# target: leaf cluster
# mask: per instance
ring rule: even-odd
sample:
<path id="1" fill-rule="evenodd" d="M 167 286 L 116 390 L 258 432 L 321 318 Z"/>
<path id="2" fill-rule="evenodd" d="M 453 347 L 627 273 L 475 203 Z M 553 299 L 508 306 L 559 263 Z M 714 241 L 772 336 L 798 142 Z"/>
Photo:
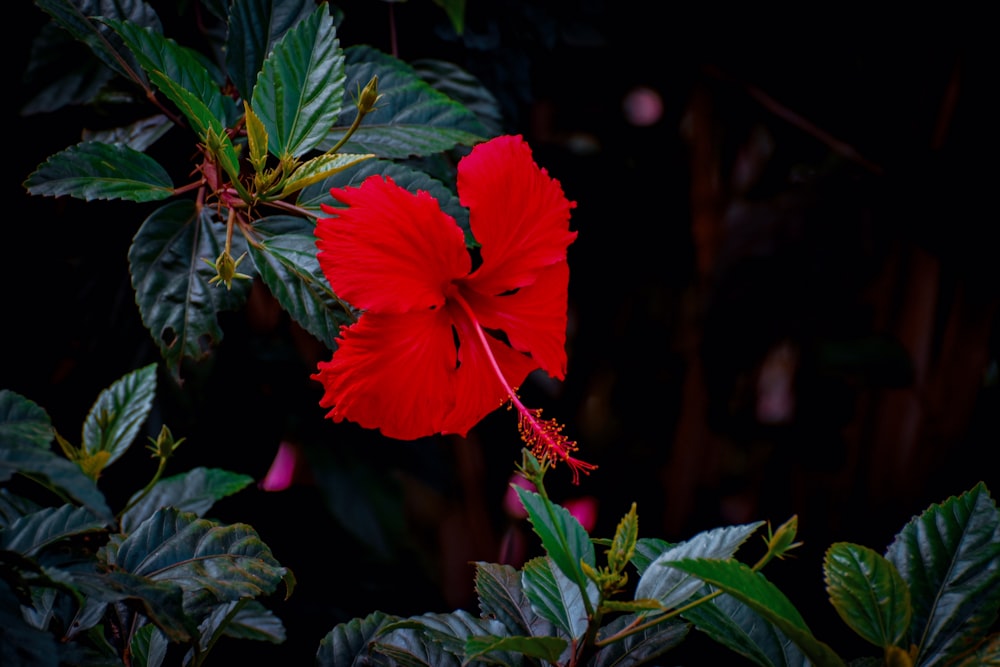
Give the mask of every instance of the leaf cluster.
<path id="1" fill-rule="evenodd" d="M 378 611 L 335 627 L 321 642 L 317 663 L 326 667 L 354 665 L 528 665 L 593 666 L 654 664 L 696 629 L 750 662 L 765 667 L 816 665 L 834 667 L 849 665 L 994 665 L 1000 657 L 1000 514 L 984 483 L 928 509 L 905 525 L 883 555 L 859 544 L 839 542 L 828 547 L 823 566 L 829 601 L 850 629 L 877 649 L 873 655 L 847 660 L 815 635 L 790 599 L 763 575 L 764 565 L 796 548 L 796 516 L 765 536 L 765 553 L 751 566 L 735 558 L 742 545 L 765 524 L 756 522 L 707 530 L 674 545 L 655 538 L 638 538 L 638 521 L 634 504 L 611 539 L 593 539 L 566 509 L 548 500 L 538 465 L 525 450 L 526 467 L 538 493 L 514 486 L 545 552 L 518 569 L 505 565 L 477 562 L 475 579 L 480 615 L 461 610 L 402 618 Z M 599 566 L 595 545 L 607 546 L 605 564 Z M 622 585 L 628 574 L 638 577 L 634 588 Z"/>
<path id="2" fill-rule="evenodd" d="M 155 364 L 127 374 L 99 395 L 84 423 L 79 447 L 56 433 L 46 411 L 27 398 L 8 390 L 0 391 L 0 613 L 0 652 L 4 665 L 93 665 L 126 664 L 154 667 L 163 664 L 202 665 L 219 638 L 226 636 L 280 643 L 286 638 L 282 622 L 260 602 L 284 584 L 289 596 L 296 585 L 292 572 L 281 565 L 251 525 L 225 524 L 205 516 L 219 500 L 242 490 L 254 480 L 245 475 L 199 467 L 167 478 L 160 475 L 180 442 L 164 427 L 149 446 L 158 465 L 149 482 L 115 513 L 98 484 L 100 473 L 131 448 L 151 412 L 157 379 Z M 56 439 L 62 445 L 62 454 L 51 447 Z"/>
<path id="3" fill-rule="evenodd" d="M 47 158 L 23 183 L 31 195 L 98 200 L 114 199 L 157 206 L 138 223 L 128 257 L 136 304 L 172 375 L 180 380 L 184 363 L 202 361 L 224 337 L 218 315 L 245 306 L 253 279 L 262 283 L 294 321 L 332 350 L 339 326 L 354 320 L 357 314 L 332 291 L 317 263 L 313 230 L 322 205 L 339 205 L 328 192 L 376 174 L 392 178 L 403 188 L 428 191 L 465 231 L 470 246 L 476 243 L 468 230 L 468 213 L 459 204 L 452 187 L 441 180 L 467 148 L 496 134 L 497 102 L 476 79 L 448 62 L 425 61 L 420 69 L 366 45 L 343 46 L 337 33 L 344 13 L 329 4 L 303 0 L 200 2 L 210 56 L 165 36 L 161 20 L 148 2 L 96 3 L 89 0 L 35 0 L 51 18 L 51 25 L 36 41 L 32 56 L 36 62 L 55 57 L 68 40 L 90 52 L 91 60 L 72 64 L 27 108 L 45 112 L 70 104 L 121 104 L 137 117 L 127 124 L 86 133 L 84 140 Z M 177 167 L 153 156 L 168 136 L 171 144 L 190 143 L 191 162 Z M 441 5 L 458 26 L 462 12 L 453 2 Z"/>

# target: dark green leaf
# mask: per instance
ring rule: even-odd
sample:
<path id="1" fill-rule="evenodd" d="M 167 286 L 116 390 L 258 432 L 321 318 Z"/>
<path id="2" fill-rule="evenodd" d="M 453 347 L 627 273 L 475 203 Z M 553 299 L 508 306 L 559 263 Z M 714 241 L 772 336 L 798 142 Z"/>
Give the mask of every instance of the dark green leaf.
<path id="1" fill-rule="evenodd" d="M 588 608 L 585 604 L 580 587 L 563 574 L 550 558 L 538 557 L 529 561 L 523 566 L 522 583 L 525 593 L 536 613 L 550 621 L 572 639 L 581 639 L 588 627 Z M 597 606 L 598 592 L 595 584 L 588 579 L 586 587 L 591 609 Z"/>
<path id="2" fill-rule="evenodd" d="M 51 16 L 56 23 L 66 30 L 75 38 L 86 44 L 103 63 L 123 76 L 141 84 L 145 81 L 136 60 L 113 30 L 93 18 L 98 17 L 128 21 L 138 26 L 148 27 L 162 33 L 162 24 L 152 7 L 142 0 L 121 0 L 112 3 L 101 0 L 35 0 L 35 4 Z"/>
<path id="3" fill-rule="evenodd" d="M 367 46 L 353 46 L 344 50 L 347 61 L 345 95 L 354 97 L 376 74 L 379 79 L 378 93 L 384 95 L 373 112 L 366 116 L 358 129 L 340 150 L 352 153 L 371 153 L 381 157 L 395 159 L 433 154 L 452 149 L 458 145 L 470 146 L 487 138 L 488 133 L 473 112 L 427 84 L 410 65 Z M 344 111 L 327 137 L 317 147 L 328 151 L 341 139 L 354 120 L 356 108 L 349 97 L 344 103 Z"/>
<path id="4" fill-rule="evenodd" d="M 810 662 L 798 647 L 775 626 L 747 605 L 732 596 L 723 594 L 686 611 L 682 614 L 684 619 L 691 622 L 716 642 L 764 667 L 809 667 Z M 717 589 L 706 587 L 699 591 L 699 597 L 707 596 Z"/>
<path id="5" fill-rule="evenodd" d="M 730 558 L 748 538 L 764 523 L 762 521 L 743 525 L 723 527 L 701 532 L 689 540 L 673 546 L 661 554 L 646 569 L 637 584 L 634 597 L 637 599 L 646 598 L 658 600 L 666 609 L 680 606 L 701 587 L 701 583 L 683 572 L 668 568 L 672 561 L 690 558 L 710 558 L 723 559 Z"/>
<path id="6" fill-rule="evenodd" d="M 556 662 L 568 646 L 568 642 L 564 639 L 553 637 L 523 637 L 519 636 L 507 637 L 473 636 L 466 640 L 464 653 L 469 660 L 482 659 L 494 664 L 513 664 L 520 665 L 521 661 L 516 658 L 497 657 L 498 652 L 506 655 L 519 654 L 542 659 L 551 662 Z"/>
<path id="7" fill-rule="evenodd" d="M 138 202 L 154 201 L 169 198 L 173 193 L 173 184 L 167 172 L 151 157 L 123 145 L 116 145 L 90 141 L 72 146 L 50 157 L 29 176 L 23 185 L 31 194 L 57 197 L 66 195 L 89 201 L 97 199 L 120 199 Z"/>
<path id="8" fill-rule="evenodd" d="M 580 564 L 581 560 L 594 568 L 596 561 L 595 551 L 589 536 L 578 520 L 563 507 L 553 503 L 534 492 L 515 485 L 516 491 L 527 513 L 534 532 L 538 534 L 548 555 L 557 566 L 569 579 L 581 586 L 589 580 L 584 576 Z"/>
<path id="9" fill-rule="evenodd" d="M 39 510 L 42 506 L 31 500 L 12 493 L 8 488 L 0 488 L 0 529 L 4 529 L 18 519 Z M 0 463 L 0 481 L 7 481 L 2 477 L 6 474 L 8 478 L 13 475 L 13 470 Z"/>
<path id="10" fill-rule="evenodd" d="M 174 40 L 164 37 L 161 32 L 126 22 L 108 20 L 104 21 L 115 30 L 134 54 L 146 72 L 158 71 L 192 94 L 209 109 L 212 115 L 228 126 L 237 118 L 236 107 L 232 98 L 222 94 L 219 84 L 202 64 L 200 56 L 192 50 L 177 44 Z"/>
<path id="11" fill-rule="evenodd" d="M 493 137 L 502 133 L 503 115 L 498 101 L 491 91 L 487 88 L 472 74 L 451 62 L 433 59 L 420 59 L 410 63 L 419 76 L 432 87 L 458 102 L 474 113 L 483 126 L 486 137 Z"/>
<path id="12" fill-rule="evenodd" d="M 223 333 L 217 322 L 218 311 L 236 309 L 244 303 L 249 292 L 250 281 L 234 280 L 230 291 L 220 283 L 208 283 L 216 272 L 201 259 L 214 262 L 225 244 L 225 225 L 215 220 L 210 209 L 204 208 L 199 215 L 194 203 L 186 200 L 170 203 L 153 212 L 144 222 L 135 237 L 128 254 L 136 300 L 144 323 L 151 332 L 172 372 L 178 376 L 180 363 L 185 359 L 200 359 L 209 353 L 211 346 L 221 340 Z M 234 257 L 239 257 L 245 249 L 245 239 L 234 233 L 232 251 Z M 249 268 L 245 261 L 237 269 L 245 272 Z"/>
<path id="13" fill-rule="evenodd" d="M 759 572 L 755 572 L 739 561 L 698 558 L 673 561 L 661 561 L 664 566 L 681 570 L 694 577 L 722 589 L 748 606 L 778 628 L 802 650 L 817 667 L 844 667 L 845 663 L 829 646 L 815 638 L 798 611 L 785 595 Z M 644 576 L 650 576 L 651 568 Z"/>
<path id="14" fill-rule="evenodd" d="M 869 548 L 839 541 L 830 546 L 825 555 L 824 564 L 825 579 L 831 602 L 839 615 L 855 633 L 877 646 L 884 649 L 897 644 L 909 628 L 910 616 L 910 596 L 906 585 L 896 568 L 887 560 Z"/>
<path id="15" fill-rule="evenodd" d="M 132 664 L 136 667 L 160 667 L 165 660 L 169 643 L 165 635 L 153 624 L 147 624 L 134 633 L 129 646 L 132 657 Z"/>
<path id="16" fill-rule="evenodd" d="M 174 125 L 164 114 L 158 114 L 147 118 L 141 119 L 129 125 L 100 131 L 84 132 L 84 139 L 109 144 L 118 144 L 125 145 L 137 151 L 143 152 L 171 129 Z"/>
<path id="17" fill-rule="evenodd" d="M 434 0 L 435 4 L 444 9 L 451 23 L 453 28 L 458 35 L 462 35 L 464 30 L 464 23 L 466 0 Z"/>
<path id="18" fill-rule="evenodd" d="M 165 633 L 170 640 L 176 642 L 186 642 L 198 635 L 195 620 L 184 610 L 183 591 L 180 585 L 163 577 L 146 576 L 117 569 L 112 570 L 92 579 L 88 592 L 93 601 L 102 597 L 107 602 L 128 599 L 136 601 L 141 604 L 143 614 Z M 82 577 L 77 576 L 78 583 L 83 584 Z"/>
<path id="19" fill-rule="evenodd" d="M 265 59 L 275 45 L 289 30 L 316 10 L 316 3 L 312 0 L 235 0 L 230 4 L 228 24 L 229 29 L 226 47 L 226 63 L 228 72 L 242 99 L 249 100 Z"/>
<path id="20" fill-rule="evenodd" d="M 97 517 L 88 508 L 63 505 L 57 508 L 50 507 L 41 509 L 37 512 L 14 521 L 7 529 L 0 533 L 0 547 L 29 556 L 35 556 L 45 548 L 69 537 L 98 531 L 107 526 L 108 522 Z"/>
<path id="21" fill-rule="evenodd" d="M 280 619 L 272 612 L 255 600 L 242 599 L 228 602 L 214 608 L 198 627 L 204 640 L 221 631 L 223 635 L 231 638 L 270 642 L 276 644 L 284 643 L 286 636 L 286 631 Z"/>
<path id="22" fill-rule="evenodd" d="M 668 620 L 633 634 L 600 648 L 588 664 L 592 667 L 630 667 L 634 665 L 646 664 L 680 644 L 688 634 L 691 625 L 675 620 Z M 632 623 L 641 621 L 634 615 L 620 616 L 600 629 L 599 640 L 605 641 Z"/>
<path id="23" fill-rule="evenodd" d="M 185 605 L 188 609 L 208 601 L 215 602 L 271 594 L 285 577 L 286 571 L 274 558 L 270 550 L 251 527 L 244 524 L 223 525 L 173 508 L 164 508 L 145 521 L 120 543 L 113 563 L 120 569 L 156 582 L 172 582 L 185 592 Z"/>
<path id="24" fill-rule="evenodd" d="M 958 659 L 954 667 L 978 667 L 1000 665 L 1000 631 L 985 638 L 968 654 Z"/>
<path id="25" fill-rule="evenodd" d="M 340 113 L 344 92 L 344 58 L 327 4 L 323 3 L 306 19 L 299 22 L 278 41 L 265 61 L 253 91 L 251 106 L 263 123 L 268 135 L 268 150 L 278 157 L 300 157 L 318 145 Z"/>
<path id="26" fill-rule="evenodd" d="M 912 519 L 895 538 L 887 552 L 887 559 L 894 564 L 909 587 L 913 612 L 908 640 L 918 646 L 917 663 L 923 665 L 945 664 L 952 658 L 967 649 L 995 623 L 1000 605 L 1000 514 L 985 485 L 981 482 L 963 494 L 928 508 L 924 513 Z"/>
<path id="27" fill-rule="evenodd" d="M 53 635 L 42 631 L 28 624 L 22 615 L 19 601 L 3 578 L 0 578 L 0 641 L 0 656 L 3 660 L 4 667 L 55 667 L 59 664 L 57 646 Z"/>
<path id="28" fill-rule="evenodd" d="M 88 47 L 74 38 L 54 23 L 43 26 L 32 44 L 30 59 L 24 77 L 28 100 L 19 112 L 24 116 L 53 112 L 68 106 L 87 104 L 93 100 L 116 74 L 94 56 Z"/>
<path id="29" fill-rule="evenodd" d="M 229 176 L 235 181 L 239 175 L 238 153 L 225 127 L 223 119 L 219 117 L 194 94 L 159 71 L 150 71 L 150 78 L 165 95 L 176 105 L 189 121 L 203 144 L 209 149 L 209 153 L 215 157 Z"/>
<path id="30" fill-rule="evenodd" d="M 0 447 L 0 480 L 8 479 L 15 473 L 21 473 L 48 485 L 73 498 L 102 518 L 108 521 L 112 521 L 112 514 L 103 495 L 97 487 L 94 481 L 83 473 L 79 466 L 50 450 L 41 449 L 34 445 L 23 445 L 13 444 Z"/>
<path id="31" fill-rule="evenodd" d="M 657 538 L 638 538 L 636 545 L 636 549 L 631 561 L 636 568 L 639 575 L 641 576 L 653 561 L 663 553 L 676 545 Z"/>
<path id="32" fill-rule="evenodd" d="M 105 467 L 118 459 L 133 443 L 141 427 L 145 422 L 151 410 L 156 390 L 156 364 L 154 363 L 129 373 L 101 392 L 84 421 L 82 449 L 88 454 L 92 455 L 98 452 L 109 452 Z"/>
<path id="33" fill-rule="evenodd" d="M 252 477 L 223 470 L 198 467 L 183 473 L 162 479 L 138 502 L 122 515 L 121 520 L 122 531 L 127 534 L 133 531 L 137 526 L 155 513 L 160 508 L 169 506 L 185 512 L 192 512 L 201 518 L 218 500 L 241 491 L 254 481 Z"/>
<path id="34" fill-rule="evenodd" d="M 376 653 L 372 658 L 375 662 L 368 662 L 369 651 L 368 647 L 384 627 L 401 619 L 376 611 L 363 619 L 356 619 L 336 625 L 321 641 L 316 656 L 316 667 L 340 667 L 356 665 L 375 665 L 384 664 Z"/>
<path id="35" fill-rule="evenodd" d="M 32 445 L 47 450 L 53 439 L 53 433 L 51 421 L 46 411 L 31 400 L 4 388 L 0 393 L 0 443 L 6 446 L 15 444 Z M 5 481 L 5 477 L 0 476 L 0 481 Z"/>
<path id="36" fill-rule="evenodd" d="M 307 219 L 290 216 L 273 216 L 259 220 L 254 227 L 262 243 L 250 247 L 250 256 L 262 279 L 278 301 L 294 320 L 331 350 L 336 349 L 335 341 L 341 325 L 352 322 L 353 318 L 345 306 L 334 295 L 319 265 L 313 223 Z"/>
<path id="37" fill-rule="evenodd" d="M 420 627 L 416 625 L 399 628 L 385 634 L 372 646 L 372 650 L 389 659 L 389 665 L 406 667 L 470 667 L 462 662 L 461 658 L 447 651 L 439 644 L 429 639 Z"/>
<path id="38" fill-rule="evenodd" d="M 526 635 L 536 637 L 555 635 L 555 627 L 551 621 L 539 615 L 533 610 L 521 584 L 521 573 L 509 565 L 478 562 L 476 566 L 475 586 L 479 599 L 479 608 L 483 617 L 493 617 L 503 623 L 509 635 Z"/>
<path id="39" fill-rule="evenodd" d="M 439 644 L 449 652 L 460 657 L 465 657 L 465 645 L 467 638 L 472 636 L 487 637 L 495 639 L 506 634 L 502 623 L 494 619 L 478 618 L 466 611 L 461 609 L 450 613 L 429 613 L 411 618 L 406 622 L 419 624 L 431 640 Z M 392 626 L 385 630 L 389 632 Z"/>

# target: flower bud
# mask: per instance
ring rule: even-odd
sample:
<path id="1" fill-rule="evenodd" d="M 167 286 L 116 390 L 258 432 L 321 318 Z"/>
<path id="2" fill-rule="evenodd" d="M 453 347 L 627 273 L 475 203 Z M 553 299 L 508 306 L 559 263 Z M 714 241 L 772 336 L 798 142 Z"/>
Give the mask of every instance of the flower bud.
<path id="1" fill-rule="evenodd" d="M 367 114 L 374 110 L 377 103 L 382 97 L 378 92 L 378 76 L 374 74 L 368 84 L 363 88 L 358 97 L 357 105 L 358 109 L 361 114 Z"/>

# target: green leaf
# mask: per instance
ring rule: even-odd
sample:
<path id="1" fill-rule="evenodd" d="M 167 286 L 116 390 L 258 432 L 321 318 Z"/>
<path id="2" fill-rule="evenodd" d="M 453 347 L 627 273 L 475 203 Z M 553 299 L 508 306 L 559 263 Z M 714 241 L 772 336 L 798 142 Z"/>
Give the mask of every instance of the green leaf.
<path id="1" fill-rule="evenodd" d="M 266 57 L 286 32 L 317 10 L 315 0 L 235 0 L 229 6 L 228 31 L 225 53 L 227 70 L 242 99 L 249 101 L 259 73 Z"/>
<path id="2" fill-rule="evenodd" d="M 122 533 L 130 533 L 140 524 L 161 508 L 169 506 L 202 517 L 218 500 L 241 491 L 254 481 L 250 476 L 213 468 L 197 467 L 186 472 L 162 479 L 155 484 L 148 494 L 144 496 L 121 517 Z M 133 499 L 142 491 L 133 494 Z"/>
<path id="3" fill-rule="evenodd" d="M 88 508 L 63 505 L 57 508 L 51 507 L 43 508 L 33 514 L 25 516 L 15 521 L 0 534 L 0 548 L 11 550 L 27 556 L 35 557 L 46 548 L 69 537 L 100 531 L 107 526 L 108 522 L 97 517 Z"/>
<path id="4" fill-rule="evenodd" d="M 82 447 L 87 454 L 93 455 L 99 452 L 108 452 L 109 456 L 105 467 L 118 459 L 133 443 L 141 427 L 145 422 L 151 410 L 156 390 L 156 364 L 152 363 L 125 375 L 100 393 L 84 422 Z"/>
<path id="5" fill-rule="evenodd" d="M 30 194 L 58 197 L 66 195 L 88 201 L 118 199 L 139 202 L 162 200 L 173 195 L 173 185 L 168 173 L 152 158 L 127 146 L 88 141 L 70 147 L 50 157 L 31 174 L 23 184 Z"/>
<path id="6" fill-rule="evenodd" d="M 22 615 L 19 601 L 4 578 L 0 578 L 0 629 L 0 653 L 5 667 L 57 667 L 59 664 L 57 647 L 54 636 L 48 632 L 44 632 L 28 624 Z"/>
<path id="7" fill-rule="evenodd" d="M 495 618 L 505 626 L 509 635 L 526 635 L 534 637 L 555 635 L 555 627 L 552 622 L 535 612 L 521 584 L 521 573 L 509 565 L 476 562 L 475 588 L 479 598 L 481 616 Z"/>
<path id="8" fill-rule="evenodd" d="M 68 31 L 73 37 L 87 45 L 102 62 L 116 72 L 141 84 L 145 81 L 135 58 L 112 29 L 95 20 L 94 16 L 130 22 L 138 26 L 148 27 L 162 33 L 162 25 L 151 5 L 141 0 L 123 0 L 111 3 L 100 0 L 35 0 L 35 4 L 49 14 L 58 25 Z"/>
<path id="9" fill-rule="evenodd" d="M 18 495 L 5 488 L 0 488 L 0 529 L 5 529 L 18 519 L 28 515 L 41 509 L 41 505 L 31 500 Z M 8 479 L 15 471 L 0 463 L 0 481 L 7 481 L 2 477 L 5 473 Z M 0 461 L 4 457 L 0 456 Z"/>
<path id="10" fill-rule="evenodd" d="M 32 401 L 10 390 L 2 389 L 0 393 L 0 443 L 6 446 L 15 444 L 30 445 L 45 449 L 49 447 L 53 439 L 53 432 L 51 420 L 44 409 Z M 8 478 L 0 476 L 0 481 L 4 481 Z"/>
<path id="11" fill-rule="evenodd" d="M 194 94 L 159 71 L 151 71 L 149 74 L 151 79 L 157 86 L 180 110 L 188 120 L 211 155 L 213 155 L 233 181 L 238 181 L 239 174 L 238 153 L 227 132 L 223 120 L 219 117 Z"/>
<path id="12" fill-rule="evenodd" d="M 502 134 L 504 119 L 499 102 L 492 92 L 478 79 L 470 73 L 452 62 L 434 59 L 419 59 L 410 62 L 416 73 L 433 88 L 460 103 L 473 112 L 483 127 L 487 138 Z"/>
<path id="13" fill-rule="evenodd" d="M 454 192 L 438 180 L 432 178 L 426 173 L 404 165 L 385 160 L 368 160 L 351 169 L 333 175 L 320 183 L 309 186 L 300 193 L 297 204 L 303 208 L 319 209 L 321 204 L 337 207 L 344 206 L 330 195 L 331 188 L 341 188 L 360 185 L 366 178 L 375 175 L 391 178 L 400 187 L 414 194 L 420 191 L 426 192 L 436 199 L 444 212 L 451 216 L 464 232 L 467 247 L 474 247 L 478 245 L 471 233 L 468 209 L 462 206 Z"/>
<path id="14" fill-rule="evenodd" d="M 461 145 L 470 146 L 488 138 L 488 132 L 473 112 L 430 86 L 411 66 L 396 58 L 367 46 L 352 46 L 345 49 L 347 82 L 345 88 L 345 95 L 356 95 L 376 74 L 379 78 L 379 93 L 383 95 L 375 110 L 366 116 L 358 129 L 342 147 L 343 151 L 362 154 L 371 153 L 384 158 L 398 159 L 435 154 Z M 348 99 L 344 104 L 344 111 L 328 135 L 318 146 L 319 150 L 328 151 L 342 138 L 355 118 L 353 103 Z"/>
<path id="15" fill-rule="evenodd" d="M 738 561 L 699 558 L 661 562 L 665 566 L 678 569 L 694 577 L 719 588 L 741 601 L 776 626 L 803 651 L 808 658 L 818 667 L 845 667 L 844 661 L 828 646 L 815 638 L 798 611 L 783 593 L 760 573 L 752 570 L 746 565 Z"/>
<path id="16" fill-rule="evenodd" d="M 161 667 L 166 657 L 169 643 L 165 635 L 153 624 L 147 624 L 135 632 L 129 645 L 129 649 L 132 657 L 132 664 L 138 667 Z"/>
<path id="17" fill-rule="evenodd" d="M 372 650 L 391 661 L 387 663 L 382 660 L 374 663 L 380 665 L 385 664 L 406 667 L 467 667 L 459 657 L 447 651 L 439 644 L 429 639 L 420 627 L 400 627 L 383 636 L 372 646 Z"/>
<path id="18" fill-rule="evenodd" d="M 270 642 L 274 644 L 284 643 L 286 636 L 286 631 L 280 619 L 272 612 L 255 600 L 240 599 L 228 602 L 214 608 L 201 623 L 199 627 L 203 640 L 214 636 L 218 633 L 231 638 Z"/>
<path id="19" fill-rule="evenodd" d="M 868 641 L 883 649 L 897 644 L 909 628 L 910 616 L 910 597 L 906 584 L 895 567 L 887 560 L 869 548 L 839 541 L 830 546 L 824 558 L 825 579 L 831 602 L 839 615 L 853 631 Z"/>
<path id="20" fill-rule="evenodd" d="M 559 569 L 572 581 L 582 587 L 586 583 L 591 583 L 583 574 L 580 564 L 581 560 L 594 568 L 596 559 L 594 547 L 585 529 L 565 508 L 546 499 L 537 493 L 518 486 L 514 487 L 525 509 L 534 532 L 538 534 L 548 555 Z"/>
<path id="21" fill-rule="evenodd" d="M 634 596 L 636 599 L 645 598 L 658 600 L 666 608 L 675 608 L 682 604 L 701 587 L 701 583 L 696 579 L 673 569 L 664 569 L 671 566 L 673 561 L 689 558 L 710 558 L 723 559 L 730 558 L 749 537 L 764 523 L 754 522 L 745 525 L 723 527 L 701 532 L 689 540 L 673 546 L 658 556 L 643 573 L 637 584 Z"/>
<path id="22" fill-rule="evenodd" d="M 96 601 L 115 602 L 125 599 L 131 599 L 141 604 L 143 614 L 147 617 L 173 642 L 187 642 L 197 635 L 197 628 L 195 620 L 185 609 L 182 587 L 175 582 L 150 576 L 146 576 L 118 569 L 112 569 L 106 573 L 92 578 L 90 582 L 83 581 L 84 575 L 78 575 L 74 578 L 82 586 L 86 586 L 91 603 Z"/>
<path id="23" fill-rule="evenodd" d="M 283 199 L 307 186 L 321 181 L 333 175 L 373 157 L 373 155 L 358 155 L 338 153 L 333 155 L 324 154 L 316 157 L 302 164 L 291 174 L 286 182 L 281 194 L 276 198 Z"/>
<path id="24" fill-rule="evenodd" d="M 555 663 L 568 646 L 568 642 L 564 639 L 553 637 L 506 637 L 472 636 L 466 640 L 464 652 L 468 660 L 485 659 L 494 664 L 500 663 L 501 659 L 494 657 L 498 652 L 522 654 Z M 512 664 L 520 664 L 520 660 L 515 660 Z M 508 661 L 500 664 L 510 664 Z"/>
<path id="25" fill-rule="evenodd" d="M 909 587 L 913 612 L 908 640 L 918 647 L 917 663 L 923 665 L 944 664 L 967 649 L 995 623 L 1000 603 L 1000 514 L 984 483 L 980 482 L 963 494 L 931 507 L 911 520 L 894 539 L 887 552 L 887 558 L 897 569 Z"/>
<path id="26" fill-rule="evenodd" d="M 111 522 L 113 517 L 104 497 L 93 480 L 84 474 L 79 466 L 50 450 L 41 449 L 34 445 L 13 444 L 0 447 L 0 480 L 7 480 L 15 473 L 20 473 L 55 489 L 73 498 L 89 509 L 102 519 Z"/>
<path id="27" fill-rule="evenodd" d="M 494 640 L 500 637 L 505 631 L 502 623 L 492 619 L 478 618 L 461 609 L 450 613 L 429 613 L 402 620 L 383 628 L 385 635 L 379 643 L 391 643 L 391 638 L 397 629 L 419 628 L 426 638 L 449 653 L 465 661 L 470 658 L 465 652 L 466 640 L 470 637 L 484 637 Z M 489 661 L 493 663 L 510 664 L 512 660 L 511 656 L 493 655 Z"/>
<path id="28" fill-rule="evenodd" d="M 810 664 L 800 649 L 774 625 L 741 601 L 729 595 L 724 594 L 686 610 L 681 616 L 719 644 L 765 667 L 805 667 Z M 705 597 L 718 589 L 707 586 L 698 592 L 699 597 Z"/>
<path id="29" fill-rule="evenodd" d="M 562 573 L 554 564 L 551 558 L 537 557 L 524 564 L 522 575 L 522 583 L 525 593 L 536 613 L 550 621 L 572 639 L 580 639 L 586 632 L 589 624 L 588 609 L 584 602 L 580 587 Z M 592 581 L 587 581 L 587 592 L 590 598 L 590 609 L 594 608 L 598 600 L 598 589 Z"/>
<path id="30" fill-rule="evenodd" d="M 462 35 L 464 28 L 464 18 L 465 14 L 466 0 L 434 0 L 435 4 L 444 9 L 455 31 L 458 35 Z"/>
<path id="31" fill-rule="evenodd" d="M 24 74 L 24 91 L 29 99 L 19 111 L 22 116 L 49 113 L 71 106 L 81 106 L 92 102 L 116 75 L 114 71 L 105 66 L 86 45 L 78 41 L 54 22 L 50 22 L 42 27 L 31 46 L 30 59 Z"/>
<path id="32" fill-rule="evenodd" d="M 636 543 L 636 549 L 630 562 L 635 566 L 639 575 L 642 575 L 653 561 L 663 553 L 676 545 L 658 538 L 639 538 Z"/>
<path id="33" fill-rule="evenodd" d="M 204 207 L 199 215 L 194 202 L 179 200 L 168 204 L 153 212 L 143 223 L 136 235 L 129 251 L 129 260 L 136 300 L 143 322 L 153 335 L 169 368 L 175 376 L 179 376 L 179 366 L 184 359 L 198 360 L 209 353 L 212 345 L 221 341 L 223 333 L 217 322 L 217 312 L 224 310 L 233 310 L 245 303 L 251 281 L 235 280 L 231 290 L 208 283 L 215 274 L 201 259 L 215 260 L 225 243 L 225 225 L 215 220 L 210 209 Z M 235 233 L 232 240 L 232 254 L 238 257 L 245 249 L 245 239 Z"/>
<path id="34" fill-rule="evenodd" d="M 335 341 L 341 325 L 350 323 L 354 320 L 332 291 L 318 263 L 314 225 L 307 219 L 290 216 L 272 216 L 258 221 L 254 227 L 261 242 L 250 247 L 250 256 L 262 279 L 280 304 L 296 322 L 330 349 L 336 349 Z"/>
<path id="35" fill-rule="evenodd" d="M 163 508 L 141 524 L 120 543 L 112 564 L 129 573 L 146 577 L 155 582 L 169 582 L 180 587 L 185 593 L 185 608 L 189 609 L 205 604 L 271 594 L 286 575 L 286 570 L 274 558 L 270 550 L 251 527 L 245 524 L 223 525 L 174 508 Z"/>
<path id="36" fill-rule="evenodd" d="M 191 49 L 181 46 L 158 31 L 127 22 L 105 19 L 105 23 L 111 26 L 124 41 L 147 73 L 158 72 L 195 96 L 213 115 L 227 125 L 236 120 L 236 108 L 233 98 L 223 95 L 219 85 L 201 62 L 201 56 Z"/>
<path id="37" fill-rule="evenodd" d="M 366 664 L 361 660 L 369 654 L 368 646 L 386 626 L 399 620 L 399 618 L 377 611 L 362 619 L 357 618 L 345 623 L 338 624 L 322 638 L 316 656 L 316 667 L 339 667 L 345 665 L 355 665 Z"/>
<path id="38" fill-rule="evenodd" d="M 672 618 L 636 633 L 632 633 L 599 649 L 589 663 L 590 667 L 623 667 L 630 665 L 650 664 L 656 658 L 679 645 L 687 636 L 691 626 Z M 624 630 L 630 625 L 642 621 L 632 614 L 618 617 L 600 629 L 597 639 L 604 641 Z"/>
<path id="39" fill-rule="evenodd" d="M 269 139 L 269 151 L 280 158 L 301 156 L 318 145 L 341 112 L 344 89 L 344 58 L 327 4 L 322 2 L 309 18 L 299 22 L 278 41 L 264 63 L 253 92 L 250 104 L 265 126 Z"/>
<path id="40" fill-rule="evenodd" d="M 118 144 L 127 146 L 137 151 L 143 152 L 169 131 L 175 125 L 164 114 L 159 114 L 136 121 L 128 125 L 105 130 L 86 132 L 83 137 L 89 141 L 95 141 L 107 144 Z"/>

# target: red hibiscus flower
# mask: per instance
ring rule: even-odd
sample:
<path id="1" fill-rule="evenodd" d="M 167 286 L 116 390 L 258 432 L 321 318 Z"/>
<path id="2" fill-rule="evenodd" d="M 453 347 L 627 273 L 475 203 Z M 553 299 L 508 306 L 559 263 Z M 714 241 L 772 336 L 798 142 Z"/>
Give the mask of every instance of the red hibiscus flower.
<path id="1" fill-rule="evenodd" d="M 530 372 L 540 368 L 556 379 L 564 379 L 566 364 L 567 291 L 569 272 L 565 253 L 577 234 L 569 230 L 570 210 L 576 205 L 566 199 L 560 184 L 534 163 L 529 146 L 518 136 L 502 136 L 479 145 L 458 164 L 457 188 L 461 204 L 469 209 L 471 230 L 480 245 L 481 264 L 474 268 L 461 228 L 426 191 L 412 194 L 387 177 L 371 176 L 358 187 L 331 190 L 332 196 L 347 207 L 322 206 L 331 217 L 318 219 L 316 229 L 319 263 L 336 295 L 363 311 L 357 322 L 342 328 L 332 360 L 320 363 L 313 377 L 326 388 L 320 403 L 336 423 L 347 419 L 396 439 L 410 440 L 438 433 L 464 435 L 482 418 L 508 401 L 518 410 L 521 436 L 539 458 L 569 463 L 575 476 L 594 467 L 571 457 L 577 446 L 562 435 L 558 423 L 541 419 L 540 411 L 524 408 L 515 391 Z"/>

